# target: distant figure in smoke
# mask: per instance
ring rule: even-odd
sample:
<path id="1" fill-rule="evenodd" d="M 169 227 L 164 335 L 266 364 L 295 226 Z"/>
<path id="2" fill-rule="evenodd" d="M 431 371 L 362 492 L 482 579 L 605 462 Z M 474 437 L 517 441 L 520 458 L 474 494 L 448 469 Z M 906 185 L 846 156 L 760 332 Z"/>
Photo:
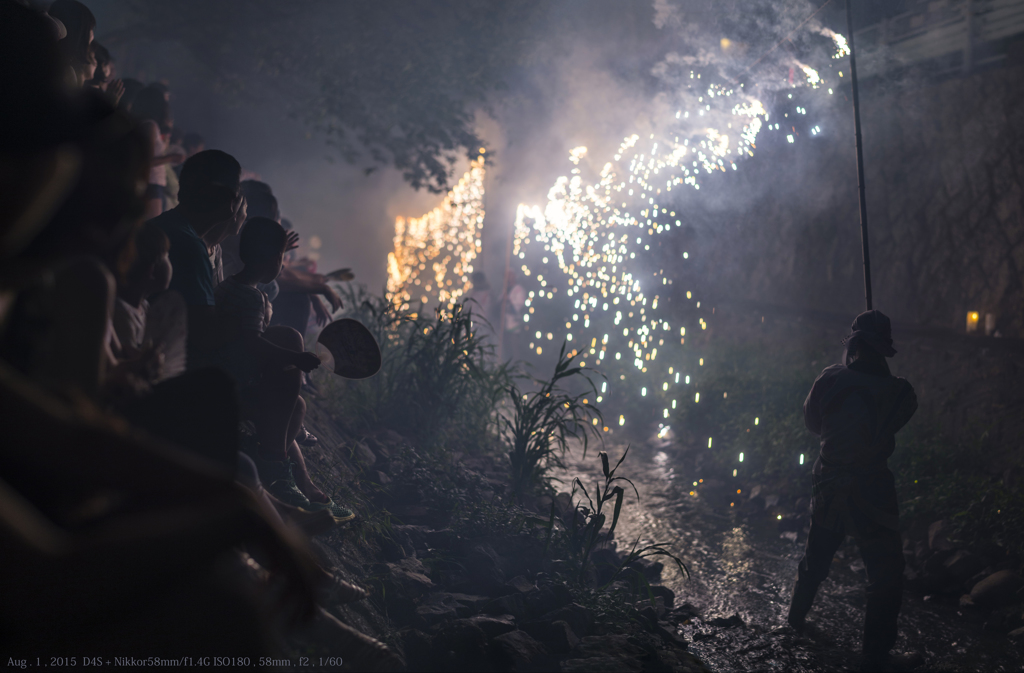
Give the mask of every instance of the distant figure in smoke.
<path id="1" fill-rule="evenodd" d="M 503 311 L 504 315 L 500 316 L 503 331 L 499 356 L 504 359 L 520 356 L 524 340 L 522 335 L 524 330 L 522 317 L 527 297 L 526 291 L 518 281 L 515 271 L 510 269 L 507 273 L 505 284 L 506 288 L 499 312 Z"/>
<path id="2" fill-rule="evenodd" d="M 788 617 L 789 624 L 800 631 L 820 583 L 826 578 L 835 552 L 848 534 L 856 539 L 866 567 L 868 579 L 862 670 L 909 670 L 920 657 L 913 655 L 889 655 L 897 636 L 897 619 L 901 606 L 904 564 L 898 521 L 899 514 L 894 478 L 886 463 L 895 448 L 895 435 L 910 419 L 918 408 L 915 392 L 907 381 L 891 374 L 885 358 L 894 356 L 889 318 L 875 309 L 856 316 L 850 335 L 845 338 L 843 364 L 827 367 L 816 379 L 804 405 L 806 427 L 821 437 L 821 452 L 813 468 L 812 521 L 804 556 L 799 566 L 797 580 Z"/>
<path id="3" fill-rule="evenodd" d="M 488 282 L 485 274 L 481 271 L 474 271 L 470 277 L 470 286 L 466 296 L 467 301 L 471 300 L 477 305 L 473 307 L 473 312 L 480 315 L 489 322 L 493 322 L 491 295 L 491 288 Z"/>

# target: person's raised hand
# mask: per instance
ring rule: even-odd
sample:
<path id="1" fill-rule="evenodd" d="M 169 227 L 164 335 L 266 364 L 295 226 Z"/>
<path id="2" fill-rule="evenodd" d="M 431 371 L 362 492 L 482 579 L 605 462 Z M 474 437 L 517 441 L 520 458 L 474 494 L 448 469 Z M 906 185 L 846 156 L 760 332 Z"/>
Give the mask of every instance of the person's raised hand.
<path id="1" fill-rule="evenodd" d="M 337 311 L 344 306 L 343 305 L 340 295 L 331 287 L 325 284 L 324 288 L 323 296 L 330 302 L 333 312 Z"/>
<path id="2" fill-rule="evenodd" d="M 295 231 L 289 231 L 286 236 L 286 240 L 285 253 L 295 249 L 299 247 L 299 234 Z"/>
<path id="3" fill-rule="evenodd" d="M 312 307 L 314 311 L 317 325 L 322 327 L 329 323 L 331 319 L 330 313 L 327 310 L 318 296 L 312 295 L 310 297 Z"/>
<path id="4" fill-rule="evenodd" d="M 312 353 L 304 351 L 296 354 L 294 365 L 302 371 L 308 373 L 320 366 L 321 362 L 320 358 Z"/>
<path id="5" fill-rule="evenodd" d="M 106 92 L 115 107 L 119 104 L 120 100 L 123 96 L 125 91 L 124 82 L 120 79 L 116 79 L 109 83 L 106 88 Z"/>
<path id="6" fill-rule="evenodd" d="M 134 359 L 136 363 L 135 368 L 137 374 L 152 382 L 162 377 L 165 357 L 161 348 L 151 340 L 147 339 L 144 343 Z"/>

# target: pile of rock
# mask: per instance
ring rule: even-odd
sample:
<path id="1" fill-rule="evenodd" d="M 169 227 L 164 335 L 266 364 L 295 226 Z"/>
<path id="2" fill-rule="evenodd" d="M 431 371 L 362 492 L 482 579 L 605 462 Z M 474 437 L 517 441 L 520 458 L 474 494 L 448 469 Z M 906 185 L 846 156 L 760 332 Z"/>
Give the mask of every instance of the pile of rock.
<path id="1" fill-rule="evenodd" d="M 687 643 L 677 636 L 677 626 L 694 615 L 691 606 L 675 607 L 673 591 L 659 584 L 662 564 L 643 561 L 629 566 L 610 591 L 626 589 L 629 580 L 640 585 L 652 584 L 653 602 L 633 594 L 633 619 L 615 619 L 598 607 L 589 608 L 577 602 L 564 580 L 579 571 L 574 562 L 553 559 L 542 535 L 499 535 L 482 523 L 455 531 L 448 527 L 454 512 L 435 495 L 428 473 L 419 474 L 417 448 L 407 439 L 386 430 L 367 437 L 345 437 L 324 417 L 313 430 L 324 438 L 324 447 L 310 451 L 309 459 L 318 470 L 337 477 L 349 490 L 360 509 L 385 508 L 404 524 L 390 525 L 356 542 L 341 534 L 314 545 L 344 576 L 373 592 L 370 600 L 352 606 L 330 607 L 332 614 L 385 642 L 403 659 L 407 670 L 482 671 L 557 670 L 645 670 L 706 671 L 705 667 L 687 651 Z M 452 460 L 459 465 L 461 501 L 500 503 L 505 497 L 507 476 L 496 461 L 483 456 L 457 456 Z M 621 556 L 607 543 L 592 557 L 587 578 L 592 587 L 607 583 L 622 561 Z M 550 514 L 552 499 L 561 518 L 571 510 L 568 493 L 537 503 L 540 517 Z"/>
<path id="2" fill-rule="evenodd" d="M 1021 559 L 1009 554 L 1000 546 L 992 544 L 983 549 L 961 549 L 951 538 L 952 527 L 949 521 L 941 520 L 930 524 L 925 535 L 904 537 L 904 554 L 907 564 L 905 571 L 908 589 L 929 596 L 945 597 L 952 601 L 958 600 L 961 607 L 986 612 L 986 629 L 1004 633 L 1012 632 L 1016 638 L 1024 634 L 1024 578 L 1020 575 Z"/>
<path id="3" fill-rule="evenodd" d="M 673 609 L 674 596 L 669 588 L 657 586 L 654 604 L 647 601 L 638 604 L 640 618 L 634 623 L 603 623 L 600 615 L 574 601 L 569 588 L 552 573 L 559 562 L 545 558 L 543 543 L 528 535 L 504 539 L 463 539 L 447 530 L 432 530 L 424 526 L 393 526 L 394 554 L 403 556 L 367 569 L 375 577 L 392 623 L 398 626 L 398 638 L 410 668 L 417 670 L 607 670 L 638 671 L 651 669 L 685 671 L 706 670 L 686 649 L 686 643 L 676 635 L 676 625 L 691 613 Z"/>

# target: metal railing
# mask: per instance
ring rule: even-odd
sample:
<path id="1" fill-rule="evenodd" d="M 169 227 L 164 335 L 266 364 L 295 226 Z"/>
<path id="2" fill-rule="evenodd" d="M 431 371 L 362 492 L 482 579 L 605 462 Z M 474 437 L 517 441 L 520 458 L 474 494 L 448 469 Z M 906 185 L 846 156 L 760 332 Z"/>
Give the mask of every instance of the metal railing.
<path id="1" fill-rule="evenodd" d="M 865 78 L 880 74 L 889 69 L 936 61 L 939 70 L 949 72 L 957 70 L 968 72 L 976 67 L 1004 59 L 1006 54 L 978 48 L 1024 33 L 1024 0 L 935 0 L 921 3 L 917 8 L 856 32 L 854 40 L 861 52 L 858 56 L 860 76 Z"/>

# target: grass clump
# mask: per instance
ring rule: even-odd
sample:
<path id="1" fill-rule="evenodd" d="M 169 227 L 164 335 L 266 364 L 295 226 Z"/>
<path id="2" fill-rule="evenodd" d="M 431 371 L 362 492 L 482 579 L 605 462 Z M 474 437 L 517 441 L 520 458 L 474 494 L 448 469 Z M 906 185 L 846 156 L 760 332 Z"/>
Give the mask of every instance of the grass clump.
<path id="1" fill-rule="evenodd" d="M 603 419 L 598 408 L 586 400 L 587 390 L 597 397 L 597 389 L 589 375 L 582 367 L 574 366 L 575 352 L 567 354 L 564 341 L 551 379 L 534 381 L 538 386 L 535 390 L 526 392 L 513 381 L 507 382 L 505 390 L 510 411 L 500 417 L 501 435 L 506 445 L 513 493 L 520 500 L 527 491 L 543 483 L 549 469 L 564 468 L 562 458 L 568 450 L 570 440 L 582 441 L 585 456 L 590 436 L 599 437 Z M 586 381 L 586 389 L 579 393 L 571 393 L 564 386 L 578 380 Z"/>
<path id="2" fill-rule="evenodd" d="M 620 517 L 626 491 L 618 482 L 628 484 L 632 489 L 639 505 L 640 497 L 633 481 L 615 474 L 629 453 L 628 447 L 615 466 L 611 468 L 607 452 L 599 452 L 604 480 L 595 484 L 595 498 L 591 497 L 580 478 L 574 478 L 570 500 L 580 491 L 586 499 L 586 506 L 581 499 L 573 503 L 573 510 L 565 535 L 565 543 L 578 566 L 577 581 L 583 582 L 592 552 L 599 544 L 611 541 Z M 682 574 L 689 574 L 680 558 L 668 550 L 668 543 L 655 543 L 639 547 L 639 536 L 625 557 L 606 582 L 605 586 L 612 584 L 628 566 L 642 559 L 657 556 L 666 557 L 675 563 Z M 613 501 L 610 526 L 605 530 L 608 517 L 605 505 Z M 551 516 L 552 525 L 554 520 L 554 504 Z"/>
<path id="3" fill-rule="evenodd" d="M 511 378 L 509 367 L 503 364 L 493 364 L 494 350 L 482 329 L 484 323 L 466 305 L 456 304 L 427 317 L 408 311 L 400 311 L 387 299 L 368 295 L 361 286 L 347 288 L 345 297 L 347 309 L 343 316 L 359 320 L 374 334 L 382 351 L 382 369 L 376 376 L 360 381 L 351 381 L 328 375 L 325 383 L 335 419 L 354 435 L 364 434 L 380 428 L 388 428 L 415 440 L 421 445 L 463 450 L 478 446 L 482 437 L 493 437 L 496 421 L 495 410 Z"/>

